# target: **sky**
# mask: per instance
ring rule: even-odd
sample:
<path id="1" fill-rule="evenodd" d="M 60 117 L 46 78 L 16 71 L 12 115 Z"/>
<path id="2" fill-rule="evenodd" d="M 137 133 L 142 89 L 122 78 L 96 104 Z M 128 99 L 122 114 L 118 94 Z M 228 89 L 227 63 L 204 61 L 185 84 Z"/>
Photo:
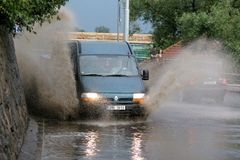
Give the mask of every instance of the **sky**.
<path id="1" fill-rule="evenodd" d="M 86 31 L 94 31 L 97 26 L 102 26 L 102 25 L 107 27 L 110 28 L 110 31 L 114 32 L 116 31 L 117 15 L 117 0 L 70 0 L 68 1 L 66 6 L 73 14 L 75 18 L 75 22 L 77 26 L 78 27 L 85 30 Z"/>
<path id="2" fill-rule="evenodd" d="M 77 28 L 83 29 L 90 32 L 94 31 L 96 27 L 101 26 L 105 26 L 109 28 L 111 33 L 112 32 L 116 32 L 117 28 L 117 0 L 69 0 L 66 5 L 67 9 L 69 9 L 73 14 L 75 18 L 75 24 Z M 142 25 L 141 23 L 141 27 L 143 31 L 143 32 L 147 32 L 151 29 L 149 25 Z M 121 27 L 121 32 L 123 29 L 123 27 Z M 123 15 L 122 18 L 124 18 Z"/>

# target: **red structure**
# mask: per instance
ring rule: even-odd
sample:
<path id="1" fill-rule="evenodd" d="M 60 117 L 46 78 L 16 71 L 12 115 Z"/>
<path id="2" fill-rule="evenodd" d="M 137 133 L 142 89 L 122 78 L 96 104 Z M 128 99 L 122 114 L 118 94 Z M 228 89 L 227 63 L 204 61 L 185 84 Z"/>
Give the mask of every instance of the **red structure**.
<path id="1" fill-rule="evenodd" d="M 167 48 L 163 50 L 162 57 L 165 58 L 174 58 L 172 57 L 176 55 L 179 54 L 183 47 L 181 43 L 181 41 L 177 43 L 172 45 Z"/>

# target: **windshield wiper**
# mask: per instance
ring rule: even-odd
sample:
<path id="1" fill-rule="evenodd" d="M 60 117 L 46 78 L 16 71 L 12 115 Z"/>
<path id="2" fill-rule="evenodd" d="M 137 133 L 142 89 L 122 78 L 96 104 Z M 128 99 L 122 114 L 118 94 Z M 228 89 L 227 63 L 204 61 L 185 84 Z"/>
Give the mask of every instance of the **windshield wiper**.
<path id="1" fill-rule="evenodd" d="M 95 74 L 82 74 L 82 76 L 103 76 L 105 75 L 97 74 L 93 73 Z"/>
<path id="2" fill-rule="evenodd" d="M 109 74 L 111 75 L 106 75 L 104 76 L 108 76 L 121 77 L 128 77 L 128 75 L 120 74 Z"/>
<path id="3" fill-rule="evenodd" d="M 117 77 L 130 77 L 128 75 L 120 74 L 111 74 L 105 75 L 97 74 L 93 73 L 95 74 L 82 74 L 82 76 L 95 76 L 108 77 L 112 77 L 110 76 Z"/>

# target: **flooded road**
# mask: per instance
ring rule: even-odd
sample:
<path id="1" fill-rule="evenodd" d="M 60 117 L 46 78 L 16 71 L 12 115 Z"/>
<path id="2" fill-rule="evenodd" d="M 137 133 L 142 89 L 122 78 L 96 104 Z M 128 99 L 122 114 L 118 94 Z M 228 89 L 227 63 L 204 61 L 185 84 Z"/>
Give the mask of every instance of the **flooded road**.
<path id="1" fill-rule="evenodd" d="M 211 101 L 204 101 L 199 104 L 191 104 L 175 102 L 168 103 L 162 106 L 151 115 L 147 121 L 108 120 L 98 121 L 82 121 L 64 122 L 45 120 L 38 120 L 39 129 L 38 155 L 39 159 L 46 160 L 108 160 L 124 160 L 128 159 L 137 160 L 224 160 L 235 160 L 240 159 L 240 103 L 236 101 L 240 95 L 229 93 L 225 98 L 225 104 L 220 106 Z"/>

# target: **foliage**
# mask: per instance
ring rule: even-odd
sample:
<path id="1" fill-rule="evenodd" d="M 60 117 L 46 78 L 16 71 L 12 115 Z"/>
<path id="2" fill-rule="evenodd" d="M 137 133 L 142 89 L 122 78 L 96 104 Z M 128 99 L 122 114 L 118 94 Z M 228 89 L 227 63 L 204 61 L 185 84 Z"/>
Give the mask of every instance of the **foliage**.
<path id="1" fill-rule="evenodd" d="M 136 21 L 133 22 L 133 20 L 130 24 L 129 29 L 129 34 L 132 35 L 136 33 L 140 33 L 141 31 L 141 29 Z"/>
<path id="2" fill-rule="evenodd" d="M 183 13 L 188 13 L 200 11 L 208 11 L 211 7 L 217 0 L 167 0 L 169 1 L 163 0 L 131 0 L 130 3 L 130 10 L 131 8 L 130 16 L 132 21 L 139 19 L 143 20 L 143 21 L 152 23 L 152 24 L 154 31 L 154 38 L 157 43 L 163 48 L 164 48 L 174 43 L 179 40 L 181 39 L 177 25 L 177 21 L 178 17 L 181 17 Z"/>
<path id="3" fill-rule="evenodd" d="M 0 3 L 0 25 L 5 27 L 11 32 L 22 31 L 25 27 L 27 31 L 32 31 L 32 28 L 35 23 L 38 23 L 42 24 L 45 20 L 49 20 L 57 13 L 58 9 L 60 9 L 61 5 L 64 5 L 67 0 L 1 0 Z"/>
<path id="4" fill-rule="evenodd" d="M 85 32 L 85 30 L 78 27 L 75 27 L 74 30 L 74 32 Z"/>
<path id="5" fill-rule="evenodd" d="M 186 13 L 178 20 L 179 24 L 179 26 L 183 40 L 187 41 L 198 37 L 202 35 L 207 35 L 208 37 L 221 40 L 226 47 L 231 50 L 237 62 L 240 63 L 240 36 L 239 32 L 240 28 L 240 11 L 238 7 L 234 6 L 235 3 L 236 5 L 236 1 L 232 1 L 232 2 L 225 0 L 227 1 L 222 1 L 217 3 L 211 7 L 210 12 L 203 11 L 195 13 Z"/>
<path id="6" fill-rule="evenodd" d="M 240 0 L 167 0 L 130 0 L 131 13 L 131 20 L 134 21 L 137 19 L 140 19 L 152 23 L 154 31 L 153 33 L 155 41 L 162 47 L 164 48 L 174 43 L 179 40 L 183 40 L 186 41 L 194 39 L 204 35 L 211 38 L 219 40 L 232 52 L 236 61 L 240 64 L 240 36 L 239 32 L 240 28 Z"/>
<path id="7" fill-rule="evenodd" d="M 110 31 L 111 30 L 107 27 L 103 26 L 99 26 L 95 28 L 95 32 L 104 33 L 109 33 Z"/>
<path id="8" fill-rule="evenodd" d="M 179 28 L 181 32 L 181 35 L 184 40 L 197 38 L 204 34 L 210 35 L 209 34 L 211 33 L 209 33 L 211 29 L 211 22 L 209 19 L 209 15 L 204 12 L 200 12 L 196 13 L 197 12 L 193 13 L 184 13 L 182 17 L 180 18 L 179 19 Z"/>

